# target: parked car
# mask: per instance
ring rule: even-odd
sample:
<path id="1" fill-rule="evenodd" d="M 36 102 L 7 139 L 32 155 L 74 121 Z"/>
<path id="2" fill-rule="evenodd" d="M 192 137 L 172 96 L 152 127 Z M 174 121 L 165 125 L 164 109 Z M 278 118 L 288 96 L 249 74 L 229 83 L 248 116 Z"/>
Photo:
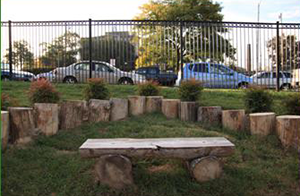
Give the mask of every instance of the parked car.
<path id="1" fill-rule="evenodd" d="M 22 71 L 13 69 L 12 72 L 12 80 L 19 81 L 33 81 L 35 79 L 35 75 L 31 73 L 26 71 Z M 1 64 L 1 80 L 6 81 L 10 80 L 10 74 L 9 65 L 7 64 Z"/>
<path id="2" fill-rule="evenodd" d="M 139 68 L 134 72 L 136 73 L 145 76 L 147 80 L 152 80 L 157 82 L 162 85 L 169 85 L 173 86 L 175 83 L 177 79 L 177 75 L 171 72 L 161 72 L 161 69 L 160 71 L 159 67 L 152 66 L 150 67 L 143 67 Z"/>
<path id="3" fill-rule="evenodd" d="M 134 84 L 141 83 L 146 81 L 146 77 L 132 72 L 126 72 L 122 71 L 117 68 L 106 62 L 98 61 L 93 61 L 92 66 L 92 78 L 103 78 L 107 83 L 116 84 Z M 55 81 L 59 82 L 70 83 L 85 82 L 89 79 L 90 69 L 89 61 L 80 61 L 82 62 L 74 63 L 67 67 L 56 68 L 53 72 L 55 76 Z"/>
<path id="4" fill-rule="evenodd" d="M 193 78 L 202 82 L 203 82 L 204 87 L 215 88 L 247 88 L 250 83 L 251 85 L 252 81 L 253 80 L 249 77 L 241 73 L 239 73 L 225 66 L 226 65 L 212 63 L 202 62 L 198 62 L 196 63 L 190 63 L 184 64 L 183 69 L 183 73 L 179 70 L 178 76 L 178 80 L 176 81 L 176 85 L 180 85 L 182 74 L 184 80 L 192 79 Z"/>
<path id="5" fill-rule="evenodd" d="M 36 78 L 37 80 L 41 79 L 45 79 L 51 82 L 53 82 L 54 79 L 55 81 L 55 76 L 54 71 L 49 71 L 51 72 L 41 73 L 37 75 L 36 74 Z"/>
<path id="6" fill-rule="evenodd" d="M 276 72 L 272 71 L 274 72 L 261 72 L 257 73 L 250 77 L 253 79 L 253 84 L 261 85 L 265 86 L 269 88 L 276 88 L 277 81 Z M 291 87 L 292 77 L 291 73 L 287 72 L 280 71 L 279 74 L 280 85 L 279 85 L 281 89 L 290 89 Z"/>
<path id="7" fill-rule="evenodd" d="M 300 68 L 298 69 L 294 69 L 293 71 L 292 78 L 292 82 L 291 84 L 293 88 L 300 88 Z"/>

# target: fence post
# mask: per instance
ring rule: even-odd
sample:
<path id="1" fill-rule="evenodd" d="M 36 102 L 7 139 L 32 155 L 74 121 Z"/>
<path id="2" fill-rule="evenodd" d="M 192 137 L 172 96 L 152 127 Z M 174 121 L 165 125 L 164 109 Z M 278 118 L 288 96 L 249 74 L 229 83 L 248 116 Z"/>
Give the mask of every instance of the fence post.
<path id="1" fill-rule="evenodd" d="M 279 76 L 280 66 L 281 61 L 280 58 L 280 43 L 279 26 L 279 21 L 277 21 L 276 26 L 276 47 L 277 45 L 276 50 L 276 58 L 277 56 L 276 61 L 277 61 L 276 64 L 276 91 L 280 91 L 280 80 Z"/>
<path id="2" fill-rule="evenodd" d="M 181 80 L 185 79 L 184 78 L 183 67 L 183 51 L 184 53 L 183 49 L 184 45 L 183 40 L 183 21 L 180 21 L 180 64 L 181 76 Z"/>
<path id="3" fill-rule="evenodd" d="M 12 33 L 11 26 L 11 22 L 10 19 L 8 22 L 9 26 L 8 30 L 9 30 L 8 34 L 9 32 L 9 78 L 11 81 L 13 76 L 12 73 L 12 63 L 13 65 L 12 58 Z"/>
<path id="4" fill-rule="evenodd" d="M 92 78 L 92 19 L 89 19 L 89 67 L 90 65 L 89 70 L 89 78 Z"/>

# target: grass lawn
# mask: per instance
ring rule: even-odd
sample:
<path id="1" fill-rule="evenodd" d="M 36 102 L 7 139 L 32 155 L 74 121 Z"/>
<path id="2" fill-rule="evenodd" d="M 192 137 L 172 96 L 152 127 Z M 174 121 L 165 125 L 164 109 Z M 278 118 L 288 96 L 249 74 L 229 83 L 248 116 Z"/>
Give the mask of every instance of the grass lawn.
<path id="1" fill-rule="evenodd" d="M 112 196 L 120 195 L 129 196 L 197 196 L 201 195 L 212 196 L 299 196 L 298 160 L 296 151 L 290 150 L 283 150 L 276 136 L 272 136 L 262 139 L 243 133 L 238 133 L 216 127 L 202 127 L 196 123 L 188 123 L 177 120 L 167 120 L 162 114 L 150 114 L 142 116 L 130 118 L 126 121 L 91 124 L 85 124 L 78 128 L 66 131 L 62 130 L 56 135 L 50 137 L 40 136 L 32 143 L 22 148 L 9 148 L 2 156 L 2 191 L 5 196 Z M 94 178 L 93 165 L 96 161 L 92 159 L 81 159 L 78 152 L 79 146 L 88 138 L 106 138 L 127 137 L 136 138 L 181 137 L 208 137 L 211 136 L 224 136 L 236 145 L 236 151 L 234 155 L 224 159 L 224 173 L 221 178 L 208 182 L 200 184 L 191 179 L 182 162 L 178 160 L 150 159 L 133 159 L 133 170 L 136 187 L 120 191 L 111 190 L 105 186 L 94 184 Z"/>
<path id="2" fill-rule="evenodd" d="M 222 106 L 223 109 L 244 109 L 243 98 L 244 90 L 224 89 L 205 89 L 203 92 L 199 102 L 200 105 L 207 106 Z M 12 97 L 18 100 L 20 106 L 30 106 L 27 94 L 30 84 L 29 82 L 2 82 L 1 87 L 2 92 L 6 93 Z M 57 89 L 61 94 L 62 100 L 79 99 L 83 99 L 83 90 L 86 84 L 54 84 Z M 133 95 L 137 93 L 136 92 L 137 86 L 112 85 L 108 85 L 111 93 L 111 97 L 125 98 L 129 95 Z M 273 110 L 278 115 L 286 113 L 285 109 L 281 106 L 286 97 L 294 93 L 292 92 L 281 92 L 269 91 L 273 94 L 274 100 L 274 105 Z M 166 98 L 178 98 L 177 91 L 176 87 L 173 88 L 165 87 L 162 90 L 162 95 Z"/>
<path id="3" fill-rule="evenodd" d="M 167 120 L 162 114 L 149 114 L 138 117 L 131 117 L 126 121 L 91 124 L 87 123 L 80 127 L 70 130 L 60 130 L 57 135 L 49 137 L 39 136 L 31 143 L 24 147 L 16 147 L 8 148 L 2 155 L 2 166 L 1 170 L 2 180 L 2 195 L 9 196 L 78 196 L 135 196 L 194 196 L 283 196 L 295 196 L 300 194 L 299 189 L 298 160 L 296 150 L 283 150 L 275 134 L 265 138 L 258 138 L 245 133 L 237 133 L 217 127 L 208 127 L 195 123 L 188 123 L 177 120 Z M 90 159 L 81 159 L 78 153 L 79 146 L 88 138 L 117 138 L 121 137 L 140 138 L 185 137 L 209 137 L 212 136 L 222 136 L 227 138 L 236 145 L 236 151 L 234 155 L 224 159 L 224 173 L 222 177 L 213 181 L 200 184 L 191 179 L 180 160 L 146 159 L 133 159 L 134 176 L 136 187 L 120 191 L 111 190 L 107 187 L 95 184 L 93 166 L 96 160 Z M 243 109 L 243 90 L 235 90 L 205 89 L 202 94 L 199 103 L 206 106 L 221 106 L 225 109 Z M 1 91 L 18 100 L 20 106 L 30 106 L 27 94 L 30 83 L 26 82 L 2 82 Z M 85 84 L 68 85 L 64 84 L 54 84 L 64 100 L 83 99 L 83 91 Z M 111 97 L 117 97 L 124 98 L 130 95 L 136 94 L 136 86 L 109 85 Z M 282 103 L 292 92 L 272 92 L 275 103 L 273 109 L 277 114 L 285 114 L 286 110 L 282 107 Z M 166 98 L 178 98 L 177 88 L 163 88 L 162 95 Z"/>

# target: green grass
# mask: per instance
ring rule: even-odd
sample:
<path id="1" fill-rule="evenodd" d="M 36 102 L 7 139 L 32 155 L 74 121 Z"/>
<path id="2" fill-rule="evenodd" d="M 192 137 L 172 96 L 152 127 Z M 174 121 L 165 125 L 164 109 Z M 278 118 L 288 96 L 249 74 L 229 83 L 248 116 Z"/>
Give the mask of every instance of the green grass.
<path id="1" fill-rule="evenodd" d="M 4 196 L 26 196 L 51 195 L 60 196 L 122 196 L 162 196 L 197 196 L 201 195 L 210 196 L 285 196 L 293 196 L 300 195 L 297 191 L 299 178 L 297 153 L 292 150 L 287 151 L 282 149 L 277 137 L 272 135 L 264 139 L 250 136 L 245 133 L 238 133 L 216 127 L 205 128 L 196 123 L 189 123 L 176 120 L 167 120 L 162 114 L 151 114 L 142 116 L 130 118 L 126 121 L 91 124 L 85 124 L 80 127 L 70 130 L 62 130 L 56 135 L 50 137 L 40 136 L 32 143 L 22 148 L 8 148 L 6 152 L 2 154 L 2 191 Z M 120 191 L 111 190 L 105 186 L 94 184 L 93 167 L 95 160 L 91 159 L 81 159 L 78 153 L 79 146 L 88 138 L 106 138 L 129 137 L 134 138 L 179 137 L 209 137 L 212 136 L 222 136 L 227 138 L 236 145 L 236 151 L 234 155 L 224 159 L 224 173 L 221 178 L 205 183 L 198 183 L 193 180 L 183 166 L 182 162 L 178 160 L 150 159 L 133 159 L 134 176 L 136 187 Z M 148 168 L 168 165 L 168 169 L 162 169 L 156 172 L 151 172 Z"/>
<path id="2" fill-rule="evenodd" d="M 199 101 L 199 104 L 205 106 L 222 106 L 223 109 L 243 109 L 244 107 L 243 99 L 244 93 L 242 90 L 222 89 L 205 89 L 202 93 L 202 95 Z M 29 82 L 2 82 L 2 92 L 6 93 L 12 97 L 18 100 L 20 106 L 30 106 L 27 94 L 30 84 Z M 54 84 L 57 89 L 61 94 L 62 100 L 84 99 L 83 90 L 86 84 Z M 109 89 L 111 93 L 111 97 L 125 98 L 129 95 L 134 95 L 137 91 L 137 86 L 111 85 L 109 85 Z M 285 108 L 282 107 L 282 103 L 285 99 L 294 92 L 280 92 L 270 91 L 274 98 L 274 103 L 273 110 L 278 115 L 282 114 L 286 114 Z M 172 88 L 164 87 L 162 90 L 162 95 L 166 98 L 178 98 L 177 89 L 176 87 Z"/>

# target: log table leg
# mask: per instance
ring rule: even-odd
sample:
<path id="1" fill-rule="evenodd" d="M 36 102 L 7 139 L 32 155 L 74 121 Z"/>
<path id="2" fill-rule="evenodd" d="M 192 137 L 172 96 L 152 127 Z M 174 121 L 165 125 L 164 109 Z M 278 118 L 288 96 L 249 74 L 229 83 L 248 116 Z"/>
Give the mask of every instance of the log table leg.
<path id="1" fill-rule="evenodd" d="M 128 186 L 134 185 L 132 173 L 132 165 L 130 159 L 124 156 L 120 155 L 104 155 L 100 157 L 95 166 L 95 170 L 97 175 L 98 181 L 102 184 L 108 185 L 110 187 L 116 189 L 122 189 Z"/>
<path id="2" fill-rule="evenodd" d="M 249 115 L 250 117 L 250 130 L 252 135 L 255 135 L 266 136 L 272 133 L 275 128 L 275 113 L 253 113 Z"/>
<path id="3" fill-rule="evenodd" d="M 206 156 L 208 157 L 203 157 L 195 159 L 190 162 L 188 166 L 190 172 L 193 178 L 194 178 L 199 182 L 205 182 L 211 180 L 216 179 L 220 177 L 223 171 L 222 169 L 222 165 L 218 159 L 219 158 L 217 158 L 213 156 Z"/>

